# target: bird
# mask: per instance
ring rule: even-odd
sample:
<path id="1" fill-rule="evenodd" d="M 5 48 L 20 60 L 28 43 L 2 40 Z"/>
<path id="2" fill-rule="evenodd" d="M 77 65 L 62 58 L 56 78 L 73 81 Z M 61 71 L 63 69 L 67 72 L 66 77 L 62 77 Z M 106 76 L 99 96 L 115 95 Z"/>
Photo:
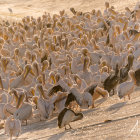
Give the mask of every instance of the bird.
<path id="1" fill-rule="evenodd" d="M 105 80 L 103 84 L 104 89 L 108 91 L 111 96 L 111 94 L 110 93 L 112 89 L 113 91 L 113 96 L 114 94 L 114 89 L 117 85 L 119 82 L 120 77 L 118 76 L 119 72 L 118 63 L 116 66 L 115 73 L 114 74 L 110 74 Z"/>
<path id="2" fill-rule="evenodd" d="M 8 8 L 9 11 L 12 15 L 13 11 L 11 8 Z"/>
<path id="3" fill-rule="evenodd" d="M 92 97 L 90 93 L 88 92 L 86 92 L 80 93 L 78 89 L 74 87 L 72 87 L 69 92 L 68 97 L 67 95 L 67 99 L 65 103 L 65 107 L 67 107 L 71 102 L 76 101 L 77 104 L 82 108 L 87 108 L 91 106 L 92 106 Z"/>
<path id="4" fill-rule="evenodd" d="M 44 96 L 44 92 L 41 84 L 37 84 L 37 88 L 39 91 L 39 98 L 37 100 L 37 108 L 39 111 L 40 115 L 40 119 L 48 119 L 52 113 L 53 109 L 54 109 L 54 105 L 52 101 L 52 103 L 47 99 L 43 98 L 46 96 Z"/>
<path id="5" fill-rule="evenodd" d="M 128 64 L 124 67 L 120 69 L 120 79 L 119 83 L 122 83 L 126 81 L 127 79 L 128 81 L 128 73 L 133 64 L 134 56 L 133 55 L 129 55 L 128 58 Z"/>
<path id="6" fill-rule="evenodd" d="M 14 118 L 18 119 L 23 121 L 24 119 L 26 121 L 26 125 L 27 125 L 27 121 L 30 117 L 31 119 L 32 113 L 32 105 L 30 103 L 24 102 L 25 97 L 25 93 L 24 92 L 20 92 L 20 93 L 17 105 L 17 107 L 16 105 L 17 109 L 14 114 Z"/>
<path id="7" fill-rule="evenodd" d="M 75 113 L 73 110 L 65 108 L 59 113 L 58 118 L 58 127 L 60 128 L 65 127 L 65 130 L 67 130 L 66 125 L 69 125 L 70 129 L 72 129 L 71 125 L 70 127 L 70 122 L 72 122 L 80 120 L 83 118 L 83 114 L 81 113 Z"/>
<path id="8" fill-rule="evenodd" d="M 60 74 L 57 74 L 55 80 L 56 78 L 56 84 L 52 87 L 49 89 L 48 90 L 48 96 L 52 96 L 53 94 L 58 92 L 59 91 L 63 92 L 67 92 L 71 89 L 70 88 L 63 80 L 62 78 L 61 80 Z"/>
<path id="9" fill-rule="evenodd" d="M 122 83 L 118 85 L 117 90 L 118 95 L 120 99 L 124 97 L 124 99 L 127 94 L 128 97 L 130 101 L 130 95 L 134 90 L 136 86 L 135 72 L 132 70 L 130 70 L 128 74 L 130 75 L 128 76 L 132 79 L 129 81 L 127 81 Z"/>
<path id="10" fill-rule="evenodd" d="M 107 91 L 100 87 L 96 84 L 93 84 L 91 85 L 84 90 L 84 92 L 87 92 L 91 94 L 92 96 L 93 101 L 92 104 L 92 108 L 94 108 L 95 107 L 94 102 L 96 100 L 101 96 L 104 98 L 104 97 L 108 96 L 109 93 Z"/>
<path id="11" fill-rule="evenodd" d="M 13 115 L 12 115 L 10 116 L 6 119 L 6 120 L 4 128 L 6 135 L 7 133 L 10 137 L 10 140 L 12 140 L 13 135 L 14 136 L 18 137 L 21 131 L 21 123 L 19 119 L 15 119 Z"/>
<path id="12" fill-rule="evenodd" d="M 10 89 L 19 87 L 24 84 L 24 82 L 27 77 L 30 71 L 31 72 L 32 72 L 31 65 L 29 64 L 27 64 L 24 69 L 24 70 L 21 75 L 12 80 L 12 82 L 10 82 Z"/>

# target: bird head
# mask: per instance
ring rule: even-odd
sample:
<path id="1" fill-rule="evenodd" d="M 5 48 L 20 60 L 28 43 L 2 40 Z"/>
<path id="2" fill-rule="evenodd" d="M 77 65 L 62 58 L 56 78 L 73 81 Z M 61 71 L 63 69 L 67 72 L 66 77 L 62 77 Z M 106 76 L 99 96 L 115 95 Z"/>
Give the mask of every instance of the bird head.
<path id="1" fill-rule="evenodd" d="M 24 69 L 24 76 L 23 74 L 24 81 L 30 72 L 31 74 L 34 75 L 35 75 L 32 70 L 32 68 L 30 64 L 26 64 L 25 68 Z"/>

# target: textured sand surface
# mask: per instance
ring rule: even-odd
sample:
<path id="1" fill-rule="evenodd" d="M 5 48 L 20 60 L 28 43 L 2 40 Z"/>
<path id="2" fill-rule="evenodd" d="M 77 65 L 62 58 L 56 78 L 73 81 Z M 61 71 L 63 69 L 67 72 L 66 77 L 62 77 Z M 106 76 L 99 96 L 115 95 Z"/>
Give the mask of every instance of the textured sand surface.
<path id="1" fill-rule="evenodd" d="M 69 15 L 70 13 L 69 9 L 72 7 L 73 7 L 77 10 L 86 11 L 90 11 L 94 9 L 101 9 L 103 12 L 104 8 L 104 5 L 105 1 L 103 0 L 0 0 L 0 16 L 8 19 L 12 17 L 13 18 L 20 18 L 26 16 L 36 16 L 42 15 L 43 12 L 48 12 L 52 14 L 57 13 L 61 10 L 65 9 L 65 10 Z M 118 10 L 120 11 L 124 11 L 125 6 L 129 6 L 130 9 L 134 9 L 133 8 L 138 1 L 139 0 L 106 0 Z M 13 14 L 10 14 L 8 8 L 10 8 L 13 10 Z"/>
<path id="2" fill-rule="evenodd" d="M 57 119 L 55 116 L 53 119 L 46 121 L 37 122 L 35 123 L 31 122 L 26 126 L 22 126 L 22 130 L 21 134 L 17 140 L 56 140 L 60 139 L 65 140 L 76 140 L 80 139 L 83 140 L 87 139 L 102 140 L 129 140 L 127 139 L 135 140 L 140 138 L 140 95 L 140 91 L 137 91 L 133 93 L 131 97 L 132 97 L 130 101 L 127 98 L 125 102 L 123 99 L 121 101 L 116 95 L 107 99 L 106 101 L 102 99 L 97 100 L 96 103 L 97 108 L 84 111 L 83 110 L 84 115 L 83 119 L 79 121 L 71 123 L 71 125 L 73 129 L 65 131 L 64 128 L 60 129 L 57 126 Z M 4 134 L 4 130 L 0 130 L 0 136 L 1 140 L 6 140 L 9 138 Z M 107 120 L 111 120 L 112 121 L 104 122 Z"/>
<path id="3" fill-rule="evenodd" d="M 133 96 L 129 102 L 128 98 L 124 103 L 124 100 L 119 100 L 116 95 L 110 98 L 105 101 L 103 99 L 99 99 L 96 103 L 97 107 L 94 109 L 88 110 L 83 112 L 84 116 L 83 120 L 78 121 L 70 124 L 74 129 L 65 132 L 64 128 L 60 129 L 57 126 L 57 119 L 56 117 L 51 120 L 38 122 L 31 122 L 26 126 L 22 126 L 22 130 L 21 134 L 17 140 L 56 140 L 60 139 L 65 140 L 74 140 L 78 139 L 83 140 L 87 139 L 102 140 L 126 140 L 130 139 L 133 140 L 140 139 L 140 89 L 131 95 Z M 104 10 L 104 0 L 0 0 L 0 16 L 9 19 L 14 18 L 20 19 L 20 18 L 28 15 L 37 17 L 37 16 L 41 15 L 44 11 L 49 12 L 52 14 L 57 13 L 64 8 L 70 15 L 69 8 L 73 7 L 77 10 L 86 11 L 90 11 L 93 9 L 99 9 Z M 127 5 L 131 9 L 133 9 L 135 5 L 138 0 L 108 0 L 116 9 L 123 12 L 124 9 Z M 6 140 L 10 138 L 4 134 L 4 130 L 2 128 L 0 131 L 0 140 Z M 14 12 L 10 14 L 7 8 L 11 8 Z M 105 123 L 104 120 L 112 120 L 112 121 Z"/>

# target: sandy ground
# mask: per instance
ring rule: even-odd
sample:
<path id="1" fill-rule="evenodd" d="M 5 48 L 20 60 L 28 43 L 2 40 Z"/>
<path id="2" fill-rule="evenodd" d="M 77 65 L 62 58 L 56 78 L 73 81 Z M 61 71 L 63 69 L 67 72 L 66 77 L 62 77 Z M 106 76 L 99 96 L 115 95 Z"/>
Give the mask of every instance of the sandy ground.
<path id="1" fill-rule="evenodd" d="M 47 121 L 35 122 L 34 123 L 29 121 L 29 124 L 26 126 L 22 126 L 22 130 L 21 135 L 15 140 L 59 140 L 57 139 L 64 140 L 91 140 L 124 140 L 136 140 L 140 139 L 140 95 L 140 87 L 138 91 L 138 88 L 137 91 L 132 94 L 131 99 L 131 100 L 126 99 L 125 102 L 123 99 L 121 100 L 115 95 L 111 97 L 106 100 L 104 99 L 100 99 L 96 101 L 96 108 L 83 111 L 84 117 L 82 120 L 75 122 L 71 123 L 71 125 L 73 129 L 65 131 L 64 128 L 60 129 L 57 126 L 57 118 L 55 117 L 52 119 Z M 0 140 L 7 140 L 8 138 L 9 137 L 4 134 L 4 129 L 0 130 Z M 107 120 L 112 120 L 108 122 L 104 122 Z"/>
<path id="2" fill-rule="evenodd" d="M 133 140 L 140 139 L 140 89 L 138 90 L 131 96 L 131 100 L 126 99 L 126 101 L 117 99 L 119 98 L 116 95 L 107 99 L 107 100 L 100 99 L 96 101 L 97 108 L 83 111 L 84 115 L 83 119 L 79 121 L 71 123 L 71 125 L 73 128 L 72 130 L 66 131 L 57 127 L 57 117 L 47 121 L 35 122 L 31 122 L 26 126 L 22 126 L 22 130 L 21 135 L 16 140 L 55 140 L 60 139 L 65 140 L 77 140 L 75 139 L 86 140 L 90 139 L 99 140 L 129 140 L 129 139 Z M 90 11 L 95 8 L 95 9 L 99 9 L 104 10 L 104 0 L 46 0 L 0 0 L 0 16 L 7 19 L 20 19 L 20 18 L 28 15 L 31 16 L 37 16 L 41 15 L 44 11 L 49 12 L 52 14 L 60 12 L 59 10 L 65 9 L 68 14 L 70 14 L 69 9 L 70 7 L 74 7 L 77 10 L 86 11 Z M 108 0 L 115 8 L 122 12 L 127 5 L 132 10 L 138 0 Z M 0 129 L 0 140 L 6 140 L 9 138 L 4 133 L 4 129 Z M 12 8 L 13 12 L 12 14 L 9 13 L 8 8 Z M 113 120 L 109 122 L 103 122 L 106 120 Z"/>
<path id="3" fill-rule="evenodd" d="M 36 17 L 42 15 L 43 12 L 48 12 L 52 14 L 57 13 L 61 10 L 65 9 L 65 11 L 69 14 L 71 14 L 69 10 L 72 6 L 73 7 L 77 10 L 85 11 L 90 11 L 94 9 L 99 9 L 103 11 L 104 10 L 104 6 L 105 0 L 5 0 L 0 0 L 0 16 L 5 18 L 7 19 L 14 18 L 20 19 L 21 17 L 28 16 L 32 16 Z M 106 1 L 110 2 L 110 5 L 114 6 L 116 9 L 123 12 L 125 7 L 128 6 L 129 6 L 130 9 L 134 9 L 133 8 L 138 1 L 139 0 L 106 0 Z M 8 8 L 11 8 L 13 12 L 12 15 L 9 11 Z"/>

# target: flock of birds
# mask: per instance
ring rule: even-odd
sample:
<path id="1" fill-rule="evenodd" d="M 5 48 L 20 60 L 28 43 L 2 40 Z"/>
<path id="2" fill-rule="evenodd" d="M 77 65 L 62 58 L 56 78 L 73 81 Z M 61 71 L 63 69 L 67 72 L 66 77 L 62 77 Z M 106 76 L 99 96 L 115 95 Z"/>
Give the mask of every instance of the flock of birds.
<path id="1" fill-rule="evenodd" d="M 112 5 L 111 7 L 107 1 L 105 4 L 105 9 L 103 13 L 99 10 L 93 10 L 90 12 L 85 12 L 76 11 L 73 7 L 69 10 L 73 13 L 73 17 L 69 17 L 64 10 L 59 13 L 52 16 L 48 13 L 44 13 L 41 17 L 36 18 L 32 17 L 25 17 L 20 21 L 10 23 L 9 21 L 3 21 L 0 25 L 0 88 L 0 120 L 4 120 L 5 133 L 9 135 L 11 140 L 13 136 L 19 136 L 21 129 L 21 124 L 25 123 L 28 124 L 28 120 L 32 120 L 35 116 L 41 120 L 47 120 L 57 115 L 59 128 L 66 127 L 67 124 L 71 128 L 69 123 L 83 118 L 82 109 L 95 108 L 94 101 L 101 97 L 108 98 L 117 93 L 120 99 L 126 96 L 130 99 L 130 95 L 135 89 L 135 87 L 140 86 L 140 42 L 139 19 L 137 14 L 140 7 L 138 4 L 132 12 L 127 6 L 125 9 L 125 13 L 118 13 Z"/>

